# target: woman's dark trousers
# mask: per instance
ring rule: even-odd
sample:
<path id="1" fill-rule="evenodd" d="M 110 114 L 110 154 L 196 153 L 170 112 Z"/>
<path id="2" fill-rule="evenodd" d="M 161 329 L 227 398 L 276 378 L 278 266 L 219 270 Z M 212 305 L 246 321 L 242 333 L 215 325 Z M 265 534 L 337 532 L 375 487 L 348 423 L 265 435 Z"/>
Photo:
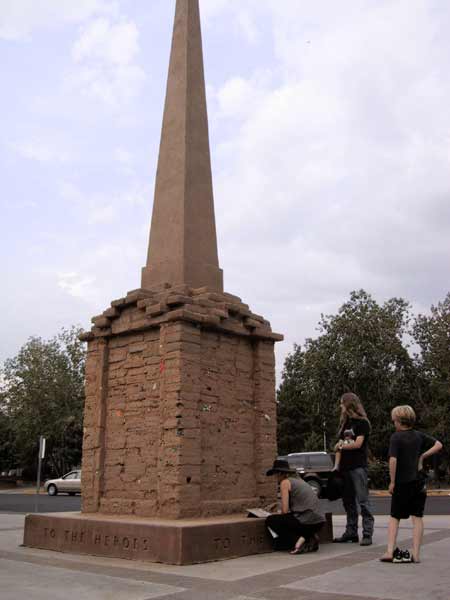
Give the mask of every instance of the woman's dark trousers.
<path id="1" fill-rule="evenodd" d="M 273 538 L 269 531 L 273 541 L 274 550 L 293 550 L 299 537 L 304 537 L 307 543 L 322 527 L 324 523 L 315 524 L 311 525 L 301 524 L 295 516 L 291 513 L 285 514 L 278 514 L 267 516 L 265 523 L 267 528 L 276 533 L 279 537 Z"/>

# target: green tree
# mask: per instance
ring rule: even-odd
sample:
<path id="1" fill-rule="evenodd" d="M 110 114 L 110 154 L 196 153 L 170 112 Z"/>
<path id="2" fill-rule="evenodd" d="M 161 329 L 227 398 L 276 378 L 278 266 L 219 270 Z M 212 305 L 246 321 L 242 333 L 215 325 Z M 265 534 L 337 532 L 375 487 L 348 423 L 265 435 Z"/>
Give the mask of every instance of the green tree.
<path id="1" fill-rule="evenodd" d="M 412 327 L 412 333 L 415 341 L 421 350 L 416 360 L 420 376 L 420 402 L 419 413 L 421 425 L 443 442 L 444 446 L 444 453 L 448 460 L 450 444 L 450 431 L 449 427 L 450 419 L 450 292 L 444 300 L 431 308 L 430 315 L 418 315 Z"/>
<path id="2" fill-rule="evenodd" d="M 7 470 L 14 465 L 15 460 L 14 451 L 14 437 L 9 417 L 4 411 L 0 410 L 0 472 Z"/>
<path id="3" fill-rule="evenodd" d="M 390 409 L 396 404 L 409 402 L 417 395 L 417 376 L 415 364 L 404 341 L 410 319 L 409 306 L 405 299 L 393 298 L 380 305 L 364 290 L 351 293 L 350 298 L 339 310 L 336 315 L 322 316 L 319 325 L 319 336 L 315 339 L 307 339 L 304 346 L 295 346 L 294 352 L 287 357 L 278 396 L 279 449 L 281 453 L 296 451 L 323 449 L 322 435 L 325 428 L 329 448 L 334 443 L 339 419 L 338 400 L 345 391 L 353 391 L 361 397 L 372 423 L 371 450 L 379 458 L 385 457 L 389 438 L 392 428 L 389 416 Z"/>
<path id="4" fill-rule="evenodd" d="M 82 420 L 84 400 L 84 382 L 85 350 L 78 338 L 80 330 L 72 328 L 47 341 L 37 338 L 31 338 L 20 350 L 16 357 L 6 360 L 1 373 L 3 384 L 0 409 L 6 419 L 14 440 L 13 449 L 16 466 L 33 468 L 36 460 L 38 438 L 42 434 L 47 440 L 47 464 L 54 473 L 60 474 L 80 462 L 82 441 Z"/>

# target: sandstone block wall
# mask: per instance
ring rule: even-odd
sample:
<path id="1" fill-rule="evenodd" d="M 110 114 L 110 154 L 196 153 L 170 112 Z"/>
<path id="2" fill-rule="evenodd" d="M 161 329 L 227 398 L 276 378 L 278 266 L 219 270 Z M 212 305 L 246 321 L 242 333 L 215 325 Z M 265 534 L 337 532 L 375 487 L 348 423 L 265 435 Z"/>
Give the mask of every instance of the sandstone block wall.
<path id="1" fill-rule="evenodd" d="M 95 327 L 85 338 L 89 341 L 86 377 L 86 402 L 82 476 L 84 512 L 175 518 L 217 515 L 240 512 L 249 506 L 262 505 L 274 500 L 274 483 L 264 475 L 276 454 L 276 422 L 274 344 L 277 334 L 254 335 L 255 328 L 268 327 L 260 316 L 255 322 L 247 307 L 233 296 L 216 294 L 215 302 L 203 292 L 183 290 L 185 295 L 174 302 L 174 291 L 165 291 L 155 294 L 139 291 L 117 302 L 94 321 Z M 179 307 L 180 302 L 189 306 L 188 319 Z"/>

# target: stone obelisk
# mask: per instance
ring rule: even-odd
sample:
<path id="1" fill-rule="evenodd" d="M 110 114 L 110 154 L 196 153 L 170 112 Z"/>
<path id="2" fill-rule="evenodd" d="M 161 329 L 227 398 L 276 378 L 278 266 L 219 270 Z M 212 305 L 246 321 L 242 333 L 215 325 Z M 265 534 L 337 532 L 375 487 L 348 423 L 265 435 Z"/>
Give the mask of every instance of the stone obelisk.
<path id="1" fill-rule="evenodd" d="M 193 288 L 206 287 L 213 291 L 223 292 L 222 272 L 219 267 L 214 212 L 214 206 L 202 48 L 202 44 L 198 1 L 188 2 L 177 2 L 160 148 L 147 264 L 142 273 L 142 288 L 151 288 L 159 284 L 187 284 Z"/>
<path id="2" fill-rule="evenodd" d="M 274 482 L 264 474 L 276 455 L 276 420 L 274 343 L 283 337 L 272 332 L 269 322 L 254 313 L 236 296 L 223 292 L 223 279 L 218 260 L 199 11 L 199 0 L 177 0 L 147 263 L 142 270 L 142 287 L 113 302 L 107 310 L 93 319 L 94 327 L 83 337 L 88 343 L 82 474 L 82 514 L 63 517 L 27 517 L 25 544 L 52 549 L 184 564 L 269 550 L 261 519 L 241 519 L 246 508 L 265 505 L 275 499 Z"/>

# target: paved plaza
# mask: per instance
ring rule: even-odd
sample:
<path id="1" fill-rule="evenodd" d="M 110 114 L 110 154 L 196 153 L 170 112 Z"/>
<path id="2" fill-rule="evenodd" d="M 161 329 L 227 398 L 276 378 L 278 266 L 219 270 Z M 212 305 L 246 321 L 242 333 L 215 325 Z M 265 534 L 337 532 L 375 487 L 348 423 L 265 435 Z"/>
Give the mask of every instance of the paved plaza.
<path id="1" fill-rule="evenodd" d="M 386 536 L 387 517 L 377 517 L 373 547 L 364 548 L 354 545 L 323 545 L 317 554 L 294 556 L 282 553 L 266 554 L 207 564 L 181 567 L 63 554 L 21 547 L 24 515 L 0 514 L 0 597 L 4 600 L 149 600 L 153 598 L 180 600 L 394 600 L 450 600 L 450 570 L 447 565 L 450 552 L 450 519 L 446 516 L 434 516 L 426 518 L 426 530 L 421 564 L 392 565 L 379 563 L 378 558 L 383 550 Z M 401 546 L 408 547 L 411 535 L 411 524 L 406 521 L 400 532 Z M 344 517 L 338 516 L 334 518 L 335 534 L 341 533 Z"/>

